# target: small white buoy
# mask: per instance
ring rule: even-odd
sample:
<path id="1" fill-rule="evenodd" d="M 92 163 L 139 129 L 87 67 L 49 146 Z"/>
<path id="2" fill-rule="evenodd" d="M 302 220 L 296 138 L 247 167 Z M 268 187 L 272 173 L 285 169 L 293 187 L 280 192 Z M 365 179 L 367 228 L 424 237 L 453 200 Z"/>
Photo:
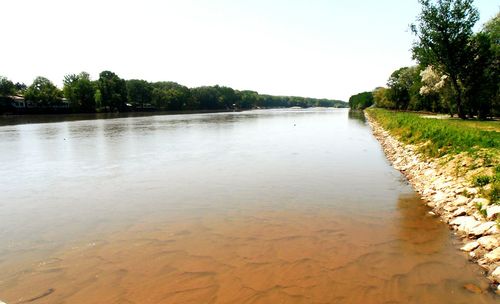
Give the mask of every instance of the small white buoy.
<path id="1" fill-rule="evenodd" d="M 0 300 L 0 304 L 8 304 L 4 302 Z"/>

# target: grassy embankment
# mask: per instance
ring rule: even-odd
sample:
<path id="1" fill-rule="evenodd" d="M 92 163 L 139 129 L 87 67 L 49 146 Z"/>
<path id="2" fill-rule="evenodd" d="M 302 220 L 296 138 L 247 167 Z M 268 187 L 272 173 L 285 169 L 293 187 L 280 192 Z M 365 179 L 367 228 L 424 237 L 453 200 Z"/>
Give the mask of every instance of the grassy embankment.
<path id="1" fill-rule="evenodd" d="M 500 204 L 500 121 L 467 121 L 451 119 L 435 119 L 415 113 L 397 112 L 373 108 L 366 111 L 387 131 L 404 143 L 416 145 L 418 149 L 425 157 L 437 159 L 442 162 L 454 161 L 457 175 L 466 176 L 473 185 L 480 188 L 482 196 L 489 199 L 491 203 Z"/>

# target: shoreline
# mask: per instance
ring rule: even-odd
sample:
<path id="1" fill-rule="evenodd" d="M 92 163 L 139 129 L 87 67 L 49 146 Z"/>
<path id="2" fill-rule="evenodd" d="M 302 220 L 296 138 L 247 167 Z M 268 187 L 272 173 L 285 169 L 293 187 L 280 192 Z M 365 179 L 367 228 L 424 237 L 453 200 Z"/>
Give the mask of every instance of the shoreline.
<path id="1" fill-rule="evenodd" d="M 292 108 L 280 108 L 245 109 L 233 110 L 235 109 L 203 110 L 168 111 L 135 112 L 113 112 L 91 113 L 70 113 L 66 114 L 62 113 L 40 114 L 0 114 L 0 126 L 39 123 L 53 123 L 69 121 L 77 121 L 101 119 L 109 119 L 133 117 L 158 116 L 171 116 L 180 115 L 203 114 L 230 113 L 240 113 L 255 110 L 265 110 L 288 109 Z M 326 109 L 349 109 L 347 108 L 323 107 Z M 317 107 L 309 107 L 313 109 Z"/>
<path id="2" fill-rule="evenodd" d="M 218 110 L 195 110 L 173 111 L 141 111 L 119 112 L 79 113 L 48 113 L 12 114 L 0 114 L 0 126 L 16 124 L 24 124 L 37 123 L 52 122 L 75 121 L 101 119 L 109 119 L 133 117 L 139 117 L 163 115 L 177 115 L 200 114 L 225 113 L 234 112 L 242 112 L 247 110 L 231 110 L 222 109 Z"/>
<path id="3" fill-rule="evenodd" d="M 366 119 L 372 130 L 374 137 L 379 141 L 385 154 L 391 165 L 405 176 L 416 192 L 420 194 L 426 205 L 433 209 L 429 213 L 438 217 L 449 226 L 460 239 L 464 242 L 464 246 L 460 249 L 468 253 L 469 259 L 482 267 L 485 272 L 485 276 L 490 280 L 492 290 L 500 296 L 500 228 L 498 223 L 493 220 L 500 211 L 498 206 L 489 206 L 486 210 L 486 217 L 478 211 L 477 204 L 488 205 L 489 201 L 478 196 L 479 188 L 475 188 L 466 177 L 457 173 L 456 166 L 459 165 L 460 157 L 457 157 L 457 161 L 443 158 L 431 159 L 425 159 L 423 155 L 417 151 L 418 145 L 403 144 L 382 127 L 378 123 L 368 112 L 364 111 Z"/>

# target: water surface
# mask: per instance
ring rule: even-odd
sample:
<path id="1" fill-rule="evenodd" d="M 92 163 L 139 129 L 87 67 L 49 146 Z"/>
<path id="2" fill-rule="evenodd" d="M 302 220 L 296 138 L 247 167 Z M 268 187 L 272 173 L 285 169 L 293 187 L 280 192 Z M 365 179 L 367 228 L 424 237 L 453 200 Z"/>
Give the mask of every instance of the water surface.
<path id="1" fill-rule="evenodd" d="M 491 293 L 479 267 L 467 261 L 465 255 L 457 250 L 459 244 L 445 225 L 427 214 L 428 210 L 399 173 L 390 166 L 369 128 L 362 119 L 343 110 L 327 109 L 303 110 L 261 110 L 249 112 L 163 116 L 148 116 L 26 124 L 6 124 L 0 128 L 1 175 L 0 186 L 0 300 L 13 303 L 495 303 L 498 299 Z M 474 284 L 484 290 L 480 295 L 464 289 L 465 284 Z"/>

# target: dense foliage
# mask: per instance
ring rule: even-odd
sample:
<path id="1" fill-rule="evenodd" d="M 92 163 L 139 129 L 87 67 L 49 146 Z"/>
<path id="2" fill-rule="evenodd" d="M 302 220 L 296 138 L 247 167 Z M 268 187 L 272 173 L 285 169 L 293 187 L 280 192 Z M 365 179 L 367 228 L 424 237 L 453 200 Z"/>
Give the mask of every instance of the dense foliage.
<path id="1" fill-rule="evenodd" d="M 5 96 L 14 94 L 16 90 L 16 88 L 13 82 L 6 78 L 7 77 L 0 76 L 0 96 Z"/>
<path id="2" fill-rule="evenodd" d="M 481 119 L 500 116 L 500 13 L 491 19 L 479 32 L 474 33 L 473 28 L 479 17 L 478 10 L 474 8 L 472 0 L 420 0 L 422 10 L 417 20 L 417 24 L 412 25 L 412 30 L 417 38 L 412 48 L 413 56 L 419 64 L 415 66 L 399 68 L 390 75 L 386 88 L 378 88 L 373 91 L 374 104 L 378 107 L 400 110 L 427 111 L 457 115 L 461 118 L 476 117 Z M 355 102 L 351 107 L 359 108 Z"/>
<path id="3" fill-rule="evenodd" d="M 349 103 L 350 108 L 355 109 L 364 109 L 373 105 L 374 101 L 374 97 L 372 92 L 363 92 L 358 94 L 351 96 L 348 103 Z"/>
<path id="4" fill-rule="evenodd" d="M 63 88 L 64 95 L 70 101 L 70 105 L 72 109 L 78 109 L 83 112 L 91 112 L 95 109 L 96 105 L 95 100 L 96 89 L 92 82 L 88 73 L 83 72 L 77 75 L 75 74 L 70 74 L 65 76 L 64 81 L 64 90 Z"/>
<path id="5" fill-rule="evenodd" d="M 29 87 L 25 90 L 25 96 L 26 100 L 30 100 L 39 104 L 43 107 L 46 107 L 60 100 L 62 96 L 61 92 L 49 79 L 42 77 L 37 77 Z"/>
<path id="6" fill-rule="evenodd" d="M 111 71 L 104 71 L 99 74 L 99 80 L 92 81 L 88 73 L 69 74 L 64 77 L 62 90 L 60 90 L 49 80 L 43 77 L 38 77 L 28 88 L 23 84 L 16 84 L 4 77 L 0 77 L 0 97 L 5 98 L 12 95 L 20 95 L 33 104 L 45 108 L 60 104 L 65 97 L 69 104 L 68 111 L 75 112 L 104 112 L 127 111 L 177 111 L 206 110 L 210 111 L 261 108 L 297 107 L 347 107 L 347 103 L 339 100 L 321 99 L 290 96 L 280 96 L 262 95 L 250 90 L 239 91 L 225 86 L 208 86 L 189 88 L 174 82 L 150 82 L 138 79 L 124 80 Z"/>
<path id="7" fill-rule="evenodd" d="M 465 118 L 465 113 L 463 108 L 465 101 L 465 97 L 463 93 L 462 83 L 468 71 L 468 67 L 473 59 L 472 47 L 471 46 L 472 29 L 474 25 L 479 19 L 479 14 L 477 10 L 472 4 L 473 0 L 439 0 L 436 4 L 428 0 L 420 0 L 422 7 L 422 11 L 418 19 L 418 25 L 412 25 L 412 30 L 418 38 L 413 47 L 413 57 L 419 61 L 423 66 L 433 66 L 441 74 L 448 76 L 454 93 L 453 95 L 456 107 L 456 111 L 461 118 Z"/>

